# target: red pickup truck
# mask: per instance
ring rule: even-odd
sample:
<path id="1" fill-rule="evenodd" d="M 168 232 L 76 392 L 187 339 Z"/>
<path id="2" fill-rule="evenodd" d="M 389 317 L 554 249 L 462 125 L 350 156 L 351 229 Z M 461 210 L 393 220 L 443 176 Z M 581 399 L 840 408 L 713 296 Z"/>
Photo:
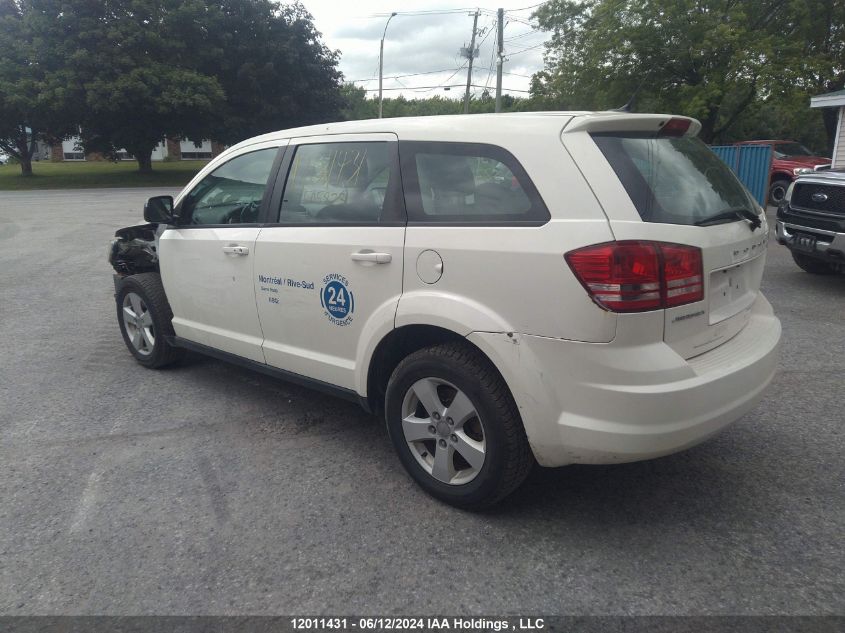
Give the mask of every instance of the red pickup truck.
<path id="1" fill-rule="evenodd" d="M 756 140 L 736 143 L 734 145 L 773 145 L 773 151 L 769 184 L 769 203 L 776 206 L 782 201 L 791 182 L 804 170 L 812 171 L 817 165 L 831 165 L 831 159 L 814 155 L 812 152 L 798 142 L 787 140 Z"/>

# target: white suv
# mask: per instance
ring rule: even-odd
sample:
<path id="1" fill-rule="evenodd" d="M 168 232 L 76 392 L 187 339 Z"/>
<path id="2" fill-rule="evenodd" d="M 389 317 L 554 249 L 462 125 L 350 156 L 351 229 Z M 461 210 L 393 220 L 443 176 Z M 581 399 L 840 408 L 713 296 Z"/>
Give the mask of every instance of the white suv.
<path id="1" fill-rule="evenodd" d="M 120 230 L 112 246 L 118 318 L 128 349 L 143 366 L 159 367 L 176 360 L 184 349 L 195 350 L 355 400 L 386 419 L 389 435 L 405 468 L 424 489 L 448 503 L 474 508 L 490 505 L 517 488 L 533 464 L 616 463 L 668 455 L 704 440 L 754 407 L 774 374 L 781 329 L 760 289 L 769 230 L 763 212 L 724 164 L 695 136 L 700 126 L 692 119 L 662 115 L 562 112 L 356 121 L 294 129 L 253 138 L 227 150 L 202 170 L 176 199 L 156 196 L 144 207 L 147 224 Z"/>

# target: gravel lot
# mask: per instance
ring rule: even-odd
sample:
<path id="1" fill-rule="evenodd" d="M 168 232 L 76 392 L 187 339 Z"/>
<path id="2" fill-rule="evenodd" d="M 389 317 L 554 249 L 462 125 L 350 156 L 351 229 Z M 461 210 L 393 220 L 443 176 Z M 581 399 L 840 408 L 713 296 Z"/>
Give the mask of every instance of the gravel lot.
<path id="1" fill-rule="evenodd" d="M 417 489 L 401 469 L 380 423 L 351 404 L 194 354 L 179 368 L 157 372 L 138 367 L 125 348 L 117 328 L 106 247 L 115 229 L 140 221 L 143 199 L 171 191 L 134 189 L 0 193 L 0 614 L 475 614 L 844 614 L 844 488 L 845 277 L 813 277 L 795 267 L 786 249 L 773 242 L 763 286 L 784 326 L 782 367 L 764 400 L 754 411 L 712 441 L 682 454 L 638 464 L 537 469 L 520 492 L 486 515 L 462 512 L 436 502 Z"/>

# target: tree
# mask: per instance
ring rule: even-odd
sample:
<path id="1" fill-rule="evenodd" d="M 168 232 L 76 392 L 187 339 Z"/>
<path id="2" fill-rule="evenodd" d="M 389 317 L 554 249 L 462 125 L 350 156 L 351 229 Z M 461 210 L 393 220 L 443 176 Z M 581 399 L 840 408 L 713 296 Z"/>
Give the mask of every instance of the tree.
<path id="1" fill-rule="evenodd" d="M 76 122 L 76 104 L 79 98 L 51 42 L 40 37 L 38 30 L 39 17 L 30 2 L 16 2 L 12 0 L 0 0 L 0 148 L 19 160 L 22 176 L 32 176 L 32 160 L 37 140 L 48 140 L 65 135 L 73 130 Z"/>
<path id="2" fill-rule="evenodd" d="M 463 113 L 463 95 L 451 99 L 440 95 L 425 98 L 406 99 L 402 96 L 384 99 L 383 109 L 385 118 L 412 116 L 454 115 Z M 341 90 L 345 104 L 342 111 L 342 117 L 346 120 L 355 120 L 377 118 L 378 102 L 375 97 L 367 98 L 367 91 L 352 84 L 345 84 Z M 470 113 L 491 113 L 495 111 L 495 101 L 489 94 L 485 97 L 483 91 L 480 98 L 472 98 L 470 102 Z M 502 111 L 528 110 L 527 100 L 514 97 L 505 93 L 502 97 Z"/>
<path id="3" fill-rule="evenodd" d="M 215 3 L 192 0 L 97 0 L 72 4 L 51 15 L 52 23 L 43 25 L 49 36 L 64 41 L 65 56 L 85 91 L 86 114 L 82 120 L 84 149 L 111 152 L 123 147 L 136 157 L 141 171 L 151 171 L 151 151 L 166 136 L 196 139 L 208 138 L 230 144 L 264 132 L 336 119 L 342 106 L 336 55 L 321 43 L 311 17 L 300 4 L 281 6 L 267 0 L 225 0 Z"/>
<path id="4" fill-rule="evenodd" d="M 771 92 L 783 101 L 808 104 L 810 97 L 845 88 L 845 3 L 840 0 L 792 0 L 789 6 L 791 19 L 780 26 L 783 53 L 788 62 L 782 65 L 782 74 Z M 838 117 L 837 108 L 825 108 L 820 110 L 812 110 L 810 116 L 796 109 L 784 114 L 790 119 L 796 119 L 793 129 L 804 133 L 806 124 L 812 126 L 820 118 L 825 129 L 827 149 L 832 151 Z"/>
<path id="5" fill-rule="evenodd" d="M 539 8 L 535 14 L 541 26 L 553 32 L 544 69 L 532 82 L 532 95 L 558 107 L 600 109 L 620 107 L 637 91 L 639 101 L 645 109 L 686 114 L 698 118 L 702 124 L 701 136 L 707 143 L 726 133 L 760 94 L 761 89 L 781 73 L 786 60 L 779 55 L 784 49 L 779 29 L 791 16 L 791 4 L 784 0 L 749 0 L 745 2 L 718 0 L 582 0 L 552 0 Z"/>
<path id="6" fill-rule="evenodd" d="M 123 147 L 137 159 L 140 172 L 152 171 L 151 152 L 165 136 L 188 136 L 201 139 L 218 115 L 224 99 L 224 93 L 217 79 L 199 72 L 185 55 L 178 20 L 173 19 L 189 2 L 174 0 L 92 0 L 88 2 L 63 3 L 58 0 L 32 0 L 41 7 L 40 33 L 48 41 L 56 42 L 69 73 L 82 90 L 84 109 L 78 121 L 82 127 L 82 139 L 85 150 L 109 153 Z"/>
<path id="7" fill-rule="evenodd" d="M 792 89 L 772 91 L 764 98 L 758 100 L 747 109 L 732 128 L 718 139 L 719 144 L 752 139 L 790 139 L 800 142 L 820 156 L 829 155 L 833 147 L 829 146 L 821 111 L 809 107 L 809 96 L 801 91 Z"/>
<path id="8" fill-rule="evenodd" d="M 340 88 L 341 75 L 337 68 L 339 53 L 328 49 L 321 41 L 310 14 L 299 2 L 287 5 L 279 5 L 269 0 L 225 0 L 212 8 L 199 2 L 208 31 L 184 28 L 185 36 L 190 38 L 192 48 L 200 54 L 199 70 L 219 81 L 226 95 L 212 132 L 217 140 L 230 144 L 255 135 L 286 128 L 338 120 L 344 103 Z M 192 19 L 188 10 L 183 10 L 182 18 L 186 24 Z"/>
<path id="9" fill-rule="evenodd" d="M 341 93 L 344 103 L 341 113 L 342 120 L 362 120 L 366 119 L 377 118 L 378 114 L 378 103 L 376 99 L 368 99 L 366 90 L 351 83 L 345 83 L 341 89 Z"/>

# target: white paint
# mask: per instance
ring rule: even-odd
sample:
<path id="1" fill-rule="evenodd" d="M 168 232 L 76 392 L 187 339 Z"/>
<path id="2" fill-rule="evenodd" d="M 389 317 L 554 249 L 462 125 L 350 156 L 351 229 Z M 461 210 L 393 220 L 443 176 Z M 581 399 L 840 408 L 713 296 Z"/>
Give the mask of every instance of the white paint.
<path id="1" fill-rule="evenodd" d="M 102 464 L 96 467 L 90 474 L 88 478 L 84 489 L 77 506 L 70 528 L 70 533 L 78 533 L 84 528 L 88 518 L 96 503 L 100 493 L 100 485 L 105 469 Z"/>
<path id="2" fill-rule="evenodd" d="M 192 139 L 184 139 L 179 142 L 181 153 L 204 153 L 211 154 L 212 150 L 212 145 L 210 140 L 204 140 L 200 141 L 198 146 Z"/>
<path id="3" fill-rule="evenodd" d="M 87 480 L 69 528 L 71 533 L 77 533 L 83 530 L 87 522 L 90 515 L 94 509 L 100 496 L 100 485 L 107 468 L 104 458 L 101 456 L 89 476 Z M 107 435 L 114 435 L 121 425 L 120 418 L 112 426 Z"/>
<path id="4" fill-rule="evenodd" d="M 837 126 L 832 157 L 832 168 L 837 168 L 845 166 L 845 139 L 842 138 L 845 136 L 845 126 L 843 126 L 843 118 L 845 118 L 845 106 L 838 108 L 838 115 Z"/>

